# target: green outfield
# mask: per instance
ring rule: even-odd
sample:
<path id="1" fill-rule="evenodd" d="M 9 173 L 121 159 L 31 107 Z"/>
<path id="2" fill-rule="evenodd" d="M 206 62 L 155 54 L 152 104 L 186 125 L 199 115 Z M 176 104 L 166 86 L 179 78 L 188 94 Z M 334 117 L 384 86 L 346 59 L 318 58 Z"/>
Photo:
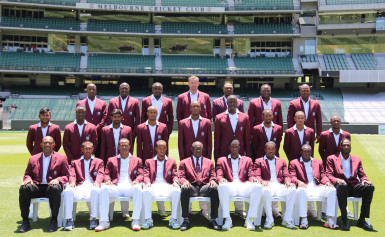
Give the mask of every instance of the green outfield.
<path id="1" fill-rule="evenodd" d="M 135 233 L 129 228 L 131 222 L 122 220 L 120 213 L 119 203 L 115 208 L 115 216 L 114 220 L 111 224 L 111 229 L 102 233 L 108 236 L 121 236 L 125 235 L 146 236 L 205 236 L 213 234 L 219 236 L 243 236 L 247 235 L 282 236 L 296 235 L 303 236 L 381 236 L 385 235 L 385 227 L 383 203 L 385 194 L 385 175 L 383 171 L 385 168 L 384 158 L 385 152 L 384 146 L 385 142 L 385 136 L 369 135 L 352 135 L 352 154 L 362 157 L 363 165 L 368 177 L 374 184 L 376 188 L 372 205 L 371 222 L 376 232 L 366 232 L 359 228 L 354 226 L 356 222 L 350 219 L 350 223 L 352 227 L 350 232 L 335 231 L 324 228 L 322 221 L 310 220 L 309 230 L 290 230 L 281 226 L 280 221 L 276 221 L 275 227 L 271 230 L 258 229 L 254 232 L 247 231 L 243 226 L 244 221 L 238 217 L 233 217 L 233 222 L 234 226 L 229 232 L 217 232 L 207 228 L 208 221 L 197 214 L 198 210 L 198 204 L 194 203 L 193 207 L 192 224 L 192 229 L 182 233 L 178 230 L 172 230 L 168 228 L 168 222 L 169 216 L 163 219 L 154 212 L 153 216 L 155 227 L 149 230 L 145 230 Z M 17 229 L 21 222 L 18 200 L 18 189 L 28 161 L 29 155 L 25 145 L 27 132 L 0 132 L 0 187 L 1 191 L 0 200 L 0 236 L 8 236 L 15 235 Z M 32 230 L 25 234 L 27 236 L 39 236 L 47 234 L 57 236 L 83 236 L 98 235 L 93 231 L 86 230 L 89 224 L 88 217 L 88 212 L 85 203 L 81 203 L 78 207 L 77 219 L 75 224 L 76 228 L 71 232 L 58 231 L 55 235 L 47 232 L 49 221 L 49 214 L 47 204 L 42 204 L 39 211 L 40 218 L 37 223 L 31 222 Z M 171 135 L 170 142 L 170 157 L 178 158 L 177 141 L 177 135 L 175 132 Z M 169 204 L 166 204 L 166 210 L 170 210 Z M 155 205 L 153 205 L 153 210 L 156 211 Z M 315 157 L 319 158 L 317 151 Z M 132 210 L 132 205 L 130 202 L 130 210 Z M 353 211 L 351 205 L 349 210 Z M 62 148 L 60 152 L 64 153 Z"/>

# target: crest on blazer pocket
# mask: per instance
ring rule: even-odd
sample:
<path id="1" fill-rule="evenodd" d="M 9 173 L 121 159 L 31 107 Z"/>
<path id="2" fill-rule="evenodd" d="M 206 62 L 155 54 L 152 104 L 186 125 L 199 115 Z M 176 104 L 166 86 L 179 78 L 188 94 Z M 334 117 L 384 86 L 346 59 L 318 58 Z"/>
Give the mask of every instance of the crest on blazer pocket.
<path id="1" fill-rule="evenodd" d="M 171 171 L 170 172 L 169 170 L 168 175 L 171 175 Z"/>
<path id="2" fill-rule="evenodd" d="M 206 109 L 206 105 L 204 105 L 204 109 Z"/>
<path id="3" fill-rule="evenodd" d="M 313 112 L 313 116 L 315 116 L 315 112 Z"/>
<path id="4" fill-rule="evenodd" d="M 100 112 L 96 113 L 99 115 L 102 113 Z"/>
<path id="5" fill-rule="evenodd" d="M 309 141 L 306 141 L 306 144 L 309 145 Z"/>
<path id="6" fill-rule="evenodd" d="M 168 113 L 166 112 L 168 111 L 164 111 L 164 114 Z"/>
<path id="7" fill-rule="evenodd" d="M 95 170 L 94 172 L 94 176 L 97 176 L 97 172 Z"/>
<path id="8" fill-rule="evenodd" d="M 161 135 L 158 135 L 158 139 L 161 139 Z"/>
<path id="9" fill-rule="evenodd" d="M 243 129 L 243 127 L 240 127 L 240 131 L 244 130 Z"/>
<path id="10" fill-rule="evenodd" d="M 54 171 L 54 175 L 56 176 L 57 172 L 58 171 Z"/>
<path id="11" fill-rule="evenodd" d="M 276 138 L 272 139 L 275 141 L 273 142 L 276 142 Z"/>
<path id="12" fill-rule="evenodd" d="M 210 173 L 208 172 L 206 174 L 208 177 Z"/>
<path id="13" fill-rule="evenodd" d="M 202 131 L 201 136 L 204 136 L 205 133 L 203 132 Z"/>
<path id="14" fill-rule="evenodd" d="M 86 139 L 87 141 L 90 140 L 89 136 L 87 136 Z"/>
<path id="15" fill-rule="evenodd" d="M 132 111 L 131 112 L 130 110 L 129 115 L 132 115 Z"/>
<path id="16" fill-rule="evenodd" d="M 244 174 L 246 174 L 246 170 L 245 169 Z"/>
<path id="17" fill-rule="evenodd" d="M 134 174 L 138 173 L 136 172 L 138 171 L 134 170 Z"/>
<path id="18" fill-rule="evenodd" d="M 274 112 L 274 115 L 277 115 L 277 112 Z"/>

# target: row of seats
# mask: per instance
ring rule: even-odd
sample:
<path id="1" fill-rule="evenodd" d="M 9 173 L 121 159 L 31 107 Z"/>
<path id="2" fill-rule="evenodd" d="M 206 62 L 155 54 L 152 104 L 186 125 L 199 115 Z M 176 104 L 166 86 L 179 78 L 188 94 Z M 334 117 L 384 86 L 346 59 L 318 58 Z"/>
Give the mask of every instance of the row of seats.
<path id="1" fill-rule="evenodd" d="M 377 68 L 377 63 L 375 58 L 373 54 L 352 54 L 352 59 L 355 65 L 358 70 L 376 70 Z"/>
<path id="2" fill-rule="evenodd" d="M 188 34 L 227 34 L 227 25 L 222 25 L 210 23 L 205 23 L 191 22 L 187 23 L 181 22 L 163 22 L 162 25 L 162 33 L 167 33 Z"/>
<path id="3" fill-rule="evenodd" d="M 0 25 L 3 26 L 9 27 L 32 28 L 47 29 L 70 30 L 79 31 L 80 29 L 80 22 L 78 21 L 67 20 L 60 18 L 39 18 L 23 17 L 3 16 L 5 17 L 1 17 L 1 21 Z"/>
<path id="4" fill-rule="evenodd" d="M 235 57 L 234 59 L 235 67 L 236 65 L 237 74 L 295 74 L 294 64 L 290 57 L 277 57 L 273 58 L 267 57 L 257 57 L 253 58 L 239 57 Z"/>
<path id="5" fill-rule="evenodd" d="M 92 3 L 109 4 L 127 5 L 138 5 L 151 6 L 155 6 L 155 0 L 87 0 L 87 3 Z"/>
<path id="6" fill-rule="evenodd" d="M 291 24 L 279 23 L 281 24 L 264 24 L 244 23 L 238 23 L 234 25 L 234 34 L 293 34 L 293 28 Z"/>
<path id="7" fill-rule="evenodd" d="M 174 0 L 163 0 L 161 1 L 163 6 L 186 6 L 205 7 L 226 7 L 227 5 L 227 0 L 192 0 L 188 1 Z"/>
<path id="8" fill-rule="evenodd" d="M 294 8 L 293 4 L 293 0 L 257 0 L 259 1 L 251 0 L 235 0 L 235 9 L 238 10 L 291 10 Z"/>
<path id="9" fill-rule="evenodd" d="M 155 56 L 130 55 L 122 54 L 95 54 L 88 56 L 88 61 L 87 72 L 103 72 L 126 73 L 153 73 L 155 70 Z"/>
<path id="10" fill-rule="evenodd" d="M 359 4 L 372 4 L 381 3 L 385 3 L 385 1 L 383 0 L 326 0 L 326 4 L 329 5 L 342 5 Z"/>
<path id="11" fill-rule="evenodd" d="M 345 54 L 325 54 L 324 57 L 324 59 L 327 71 L 328 70 L 334 71 L 337 70 L 349 70 L 351 69 L 348 62 Z"/>
<path id="12" fill-rule="evenodd" d="M 43 4 L 56 5 L 71 6 L 75 6 L 76 4 L 77 3 L 81 1 L 79 0 L 7 0 L 10 2 L 17 2 L 30 3 Z"/>
<path id="13" fill-rule="evenodd" d="M 207 74 L 205 73 L 214 74 L 228 74 L 228 64 L 226 58 L 215 57 L 201 56 L 176 56 L 162 55 L 162 61 L 163 73 L 178 74 L 182 73 L 193 74 Z"/>
<path id="14" fill-rule="evenodd" d="M 87 31 L 110 32 L 123 32 L 144 33 L 155 33 L 155 25 L 153 24 L 144 24 L 140 22 L 119 21 L 99 20 L 88 20 L 87 29 Z"/>
<path id="15" fill-rule="evenodd" d="M 313 54 L 311 55 L 300 55 L 299 57 L 299 61 L 302 62 L 318 62 L 319 60 L 318 61 L 318 56 Z"/>

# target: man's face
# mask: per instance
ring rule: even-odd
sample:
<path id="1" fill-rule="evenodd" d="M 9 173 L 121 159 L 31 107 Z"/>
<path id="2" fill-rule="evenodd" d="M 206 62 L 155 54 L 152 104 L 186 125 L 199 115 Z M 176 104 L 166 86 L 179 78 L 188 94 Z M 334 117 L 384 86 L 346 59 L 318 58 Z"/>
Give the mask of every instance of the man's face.
<path id="1" fill-rule="evenodd" d="M 235 111 L 237 108 L 237 99 L 235 98 L 230 98 L 232 99 L 228 99 L 227 103 L 228 107 L 228 110 L 231 111 Z"/>
<path id="2" fill-rule="evenodd" d="M 126 155 L 130 154 L 129 153 L 130 147 L 130 143 L 128 141 L 124 140 L 122 142 L 121 140 L 118 146 L 118 148 L 121 154 Z"/>
<path id="3" fill-rule="evenodd" d="M 331 119 L 331 124 L 332 128 L 339 129 L 341 124 L 341 120 L 339 116 L 333 116 Z"/>
<path id="4" fill-rule="evenodd" d="M 197 90 L 200 83 L 198 79 L 190 79 L 188 83 L 189 88 L 191 91 L 195 91 Z"/>
<path id="5" fill-rule="evenodd" d="M 158 156 L 164 157 L 165 156 L 167 151 L 167 147 L 166 144 L 162 143 L 158 144 L 157 144 L 155 148 L 156 152 L 157 152 Z"/>
<path id="6" fill-rule="evenodd" d="M 152 107 L 150 108 L 149 108 L 147 112 L 148 118 L 150 120 L 156 120 L 157 116 L 158 113 L 156 108 Z"/>
<path id="7" fill-rule="evenodd" d="M 265 153 L 267 158 L 272 159 L 274 158 L 276 150 L 275 146 L 271 144 L 268 144 L 265 148 Z"/>
<path id="8" fill-rule="evenodd" d="M 345 140 L 342 144 L 341 146 L 341 150 L 342 154 L 350 154 L 351 150 L 351 142 L 349 140 Z"/>
<path id="9" fill-rule="evenodd" d="M 130 86 L 127 84 L 121 84 L 119 88 L 119 90 L 121 97 L 125 97 L 124 98 L 128 96 L 130 91 Z"/>
<path id="10" fill-rule="evenodd" d="M 154 85 L 152 88 L 153 95 L 156 97 L 160 97 L 162 95 L 163 91 L 163 87 L 159 85 Z"/>
<path id="11" fill-rule="evenodd" d="M 199 115 L 201 110 L 201 108 L 200 103 L 193 102 L 190 106 L 191 114 L 194 115 Z"/>
<path id="12" fill-rule="evenodd" d="M 311 147 L 304 147 L 303 149 L 302 147 L 301 154 L 304 161 L 309 161 L 311 157 L 312 153 Z"/>
<path id="13" fill-rule="evenodd" d="M 48 124 L 52 116 L 51 116 L 50 112 L 47 112 L 43 114 L 39 114 L 38 117 L 40 118 L 40 122 L 43 124 Z"/>
<path id="14" fill-rule="evenodd" d="M 44 138 L 43 139 L 41 145 L 43 152 L 49 154 L 47 153 L 52 153 L 55 146 L 55 144 L 54 140 L 50 137 L 46 137 Z"/>
<path id="15" fill-rule="evenodd" d="M 234 155 L 239 155 L 240 145 L 238 141 L 234 141 L 234 143 L 233 141 L 229 147 L 230 153 Z"/>
<path id="16" fill-rule="evenodd" d="M 262 87 L 261 88 L 261 92 L 260 90 L 261 96 L 264 100 L 265 99 L 269 99 L 271 95 L 271 88 L 268 86 L 264 86 Z"/>
<path id="17" fill-rule="evenodd" d="M 305 123 L 305 117 L 303 113 L 298 113 L 295 117 L 294 119 L 296 123 L 297 127 L 299 125 L 304 125 Z"/>
<path id="18" fill-rule="evenodd" d="M 193 144 L 192 148 L 192 152 L 194 156 L 198 158 L 202 156 L 203 145 L 198 143 L 194 143 L 196 144 Z"/>
<path id="19" fill-rule="evenodd" d="M 77 120 L 81 120 L 81 121 L 85 120 L 86 110 L 84 107 L 79 107 L 77 108 L 76 109 L 76 118 Z"/>
<path id="20" fill-rule="evenodd" d="M 228 96 L 233 94 L 233 86 L 230 84 L 225 84 L 223 88 L 223 92 L 225 97 L 227 98 Z"/>
<path id="21" fill-rule="evenodd" d="M 308 99 L 310 96 L 310 87 L 308 86 L 302 86 L 300 90 L 300 95 L 302 99 L 307 100 L 308 100 Z"/>
<path id="22" fill-rule="evenodd" d="M 271 124 L 273 118 L 273 114 L 272 111 L 268 110 L 270 111 L 264 111 L 262 116 L 265 123 L 267 124 Z"/>
<path id="23" fill-rule="evenodd" d="M 89 98 L 94 98 L 96 95 L 97 90 L 95 85 L 89 84 L 87 87 L 87 93 Z"/>
<path id="24" fill-rule="evenodd" d="M 93 145 L 92 143 L 87 143 L 89 142 L 85 143 L 83 147 L 81 147 L 81 150 L 84 156 L 84 157 L 89 158 L 92 156 L 94 150 Z"/>
<path id="25" fill-rule="evenodd" d="M 120 114 L 113 114 L 111 117 L 112 121 L 114 125 L 120 125 L 122 117 Z"/>

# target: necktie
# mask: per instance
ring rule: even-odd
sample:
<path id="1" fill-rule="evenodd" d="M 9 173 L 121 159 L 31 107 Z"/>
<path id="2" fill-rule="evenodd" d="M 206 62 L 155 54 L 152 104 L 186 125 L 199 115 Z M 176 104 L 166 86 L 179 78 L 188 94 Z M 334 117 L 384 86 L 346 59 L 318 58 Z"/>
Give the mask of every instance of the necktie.
<path id="1" fill-rule="evenodd" d="M 198 159 L 197 157 L 196 162 L 195 170 L 197 174 L 200 174 L 201 170 L 201 168 L 199 164 L 199 157 Z"/>

